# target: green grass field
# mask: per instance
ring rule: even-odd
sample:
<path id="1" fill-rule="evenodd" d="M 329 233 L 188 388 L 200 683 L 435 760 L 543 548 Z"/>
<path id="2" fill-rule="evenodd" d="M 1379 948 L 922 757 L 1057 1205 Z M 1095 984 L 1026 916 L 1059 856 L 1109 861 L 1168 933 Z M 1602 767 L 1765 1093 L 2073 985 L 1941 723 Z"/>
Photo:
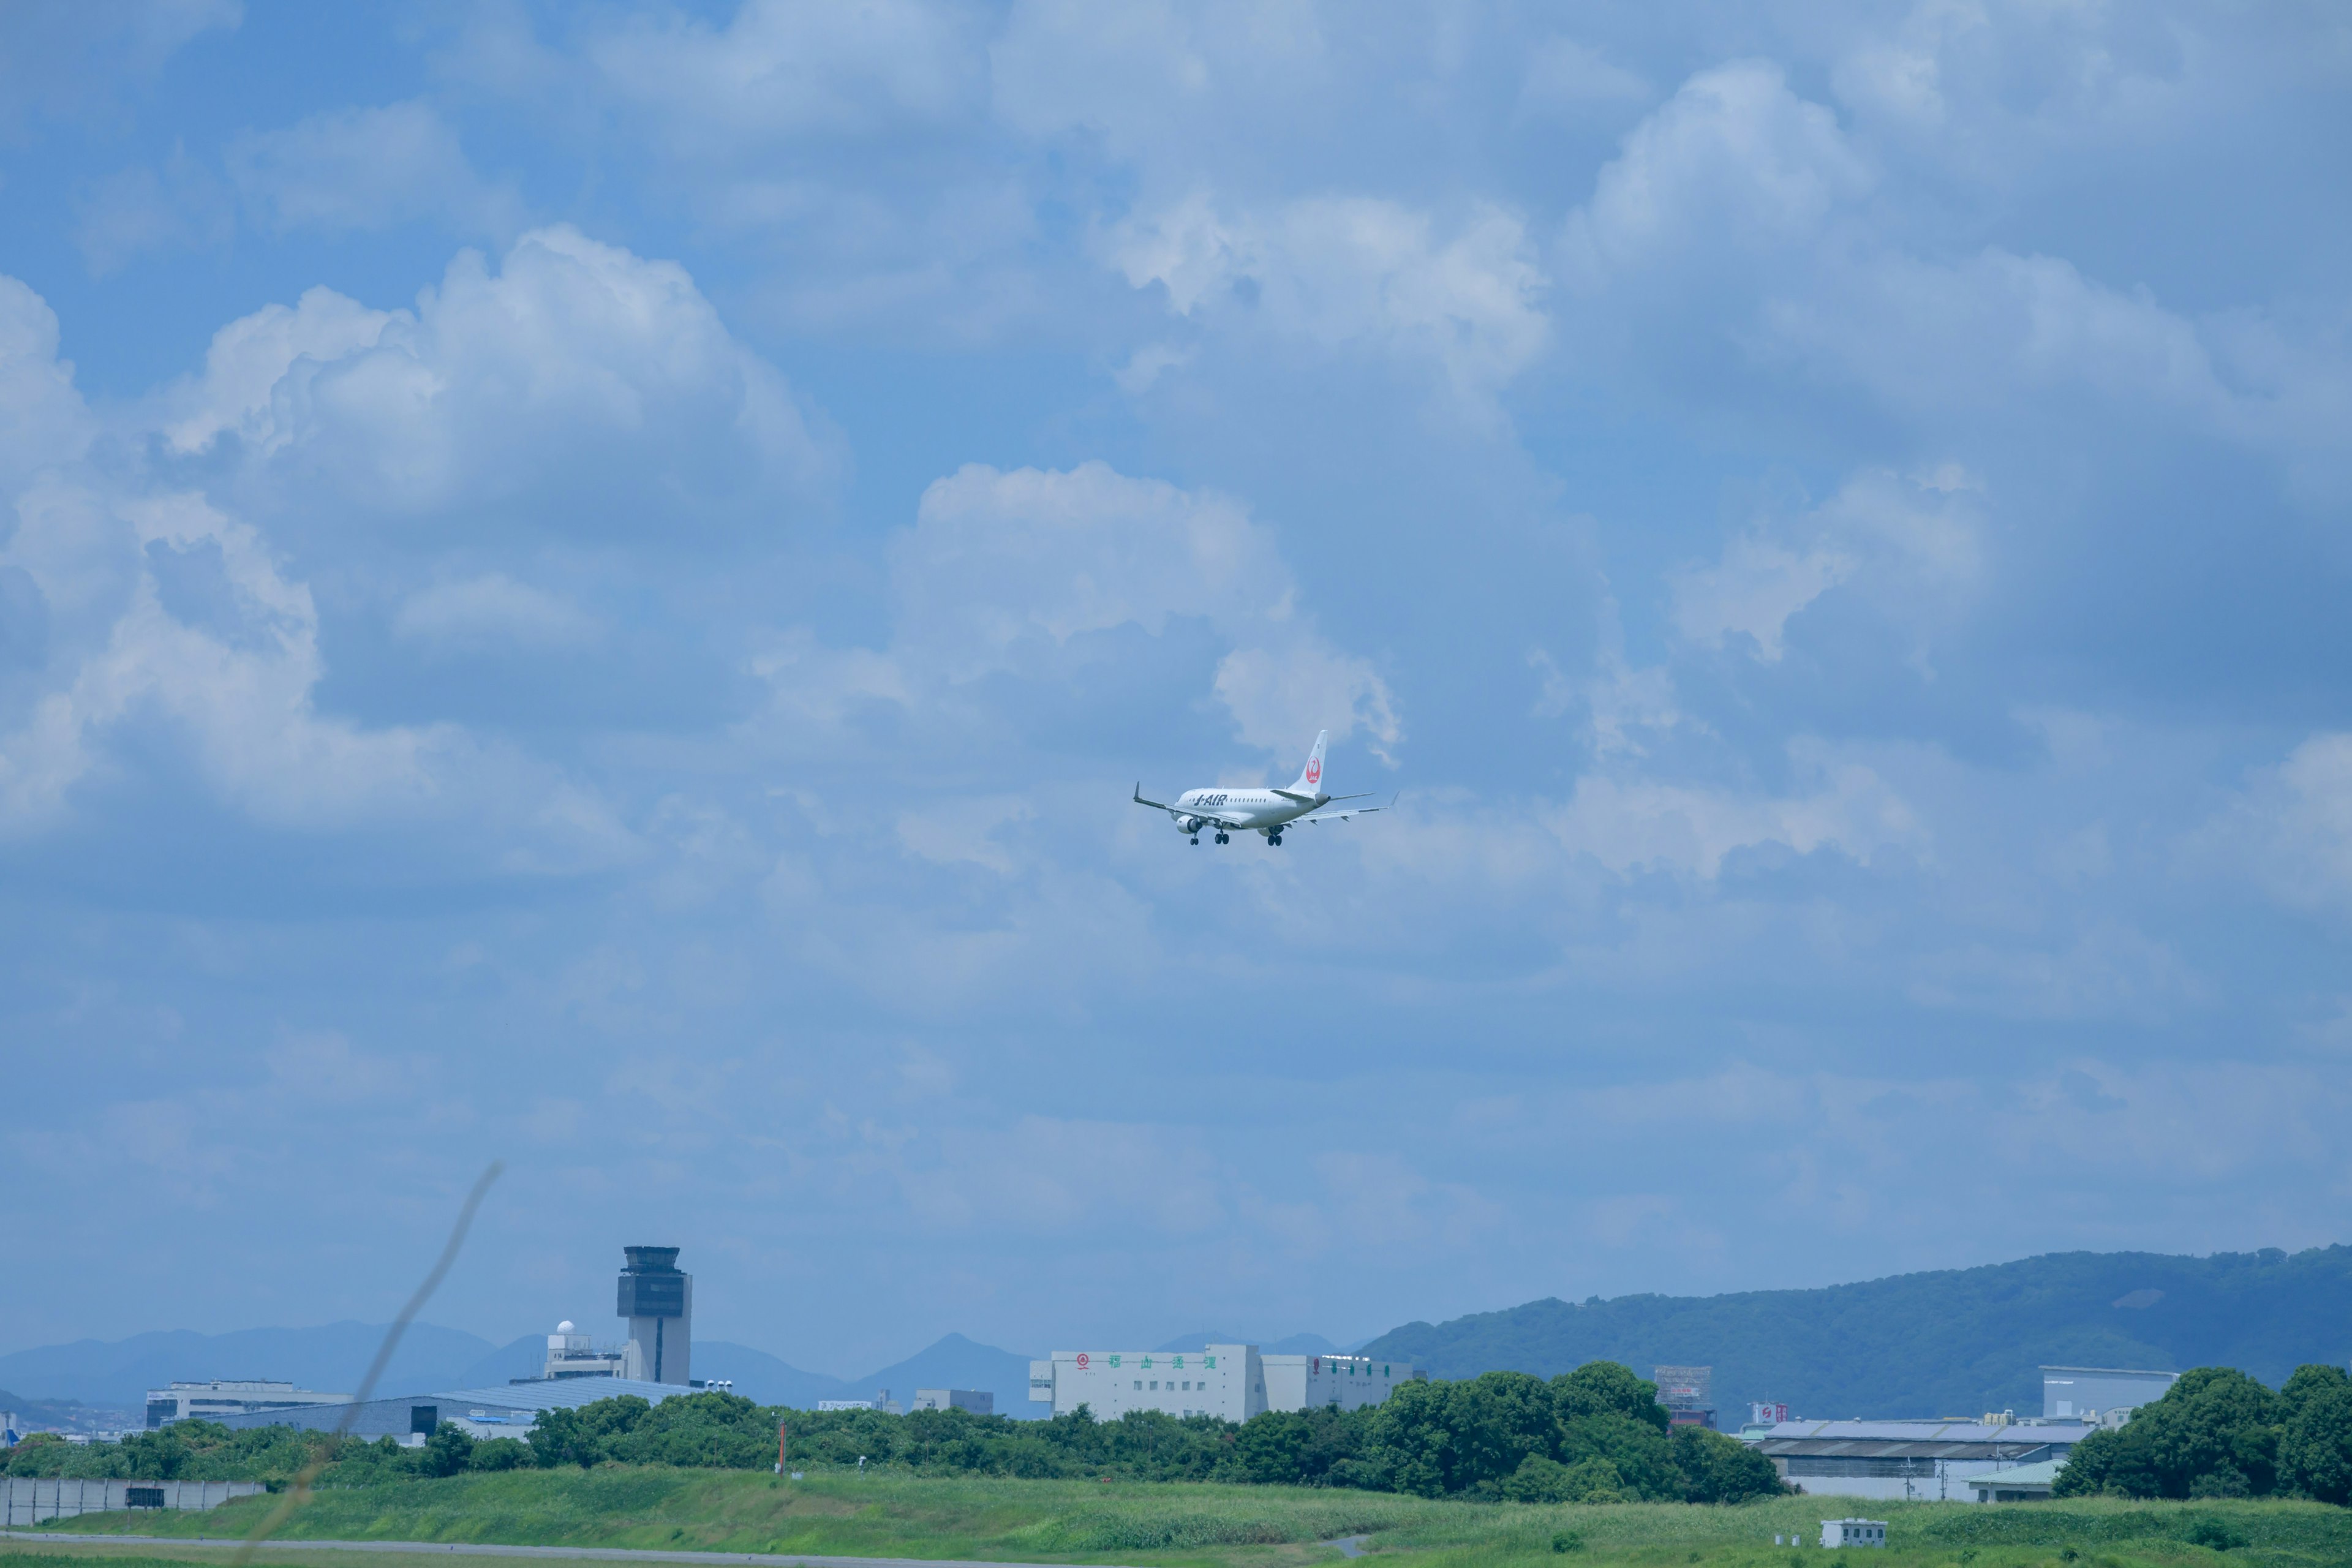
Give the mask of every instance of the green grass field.
<path id="1" fill-rule="evenodd" d="M 2352 1565 L 2352 1510 L 2289 1502 L 1848 1505 L 1844 1500 L 1794 1498 L 1727 1508 L 1648 1505 L 1554 1507 L 1432 1500 L 1375 1493 L 1220 1486 L 817 1474 L 799 1483 L 743 1472 L 605 1467 L 593 1470 L 524 1471 L 320 1491 L 278 1539 L 471 1542 L 1208 1568 L 1296 1568 L 1340 1561 L 1330 1539 L 1360 1534 L 1386 1568 L 1608 1568 L 1691 1563 L 1750 1568 L 1823 1562 L 1814 1549 L 1774 1548 L 1773 1534 L 1817 1539 L 1819 1520 L 1853 1512 L 1888 1520 L 1889 1550 L 1868 1560 L 1883 1568 L 2168 1568 L 2181 1564 Z M 0 1568 L 155 1568 L 163 1561 L 219 1566 L 222 1555 L 186 1538 L 241 1535 L 277 1500 L 259 1497 L 199 1514 L 111 1513 L 63 1521 L 44 1531 L 121 1535 L 123 1547 L 19 1542 L 0 1545 Z M 415 1559 L 272 1551 L 265 1560 L 282 1568 L 415 1568 Z"/>

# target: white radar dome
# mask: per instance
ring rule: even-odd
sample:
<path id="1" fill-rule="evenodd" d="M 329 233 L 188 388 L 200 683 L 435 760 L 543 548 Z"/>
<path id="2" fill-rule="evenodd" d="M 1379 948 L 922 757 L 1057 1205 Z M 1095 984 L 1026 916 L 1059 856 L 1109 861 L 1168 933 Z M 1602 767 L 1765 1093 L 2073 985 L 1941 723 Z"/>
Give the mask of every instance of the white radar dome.
<path id="1" fill-rule="evenodd" d="M 572 1321 L 566 1320 L 560 1322 L 557 1328 L 557 1331 L 562 1334 L 570 1334 L 575 1331 L 575 1326 Z"/>

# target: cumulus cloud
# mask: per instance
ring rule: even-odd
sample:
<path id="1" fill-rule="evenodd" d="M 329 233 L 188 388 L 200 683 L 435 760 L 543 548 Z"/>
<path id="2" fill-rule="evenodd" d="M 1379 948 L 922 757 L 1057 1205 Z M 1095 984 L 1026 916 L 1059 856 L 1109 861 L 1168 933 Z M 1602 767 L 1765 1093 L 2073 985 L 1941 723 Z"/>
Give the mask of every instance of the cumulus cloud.
<path id="1" fill-rule="evenodd" d="M 1829 847 L 1861 861 L 1889 847 L 1925 847 L 1926 836 L 1910 805 L 1871 766 L 1836 758 L 1814 745 L 1792 747 L 1792 762 L 1812 788 L 1785 796 L 1606 772 L 1580 777 L 1570 798 L 1541 813 L 1546 823 L 1565 847 L 1622 875 L 1642 869 L 1666 870 L 1712 880 L 1728 856 L 1741 849 L 1778 845 L 1801 855 Z"/>
<path id="2" fill-rule="evenodd" d="M 480 576 L 436 584 L 404 599 L 392 621 L 395 635 L 443 652 L 504 645 L 541 651 L 574 647 L 594 640 L 600 629 L 595 619 L 565 598 L 493 572 Z"/>
<path id="3" fill-rule="evenodd" d="M 14 491 L 43 468 L 74 462 L 87 448 L 97 428 L 74 385 L 72 363 L 59 358 L 58 320 L 46 301 L 18 279 L 0 274 L 0 491 Z"/>
<path id="4" fill-rule="evenodd" d="M 847 6 L 808 6 L 780 0 L 747 0 L 723 26 L 678 16 L 624 16 L 597 29 L 583 46 L 586 58 L 619 100 L 648 114 L 658 133 L 679 156 L 735 161 L 751 149 L 809 135 L 864 137 L 935 127 L 970 115 L 984 100 L 987 64 L 974 19 L 956 6 L 880 0 Z"/>
<path id="5" fill-rule="evenodd" d="M 186 153 L 177 147 L 160 171 L 138 165 L 97 181 L 78 199 L 74 237 L 93 276 L 106 277 L 147 251 L 225 246 L 234 232 L 234 206 L 218 178 Z"/>
<path id="6" fill-rule="evenodd" d="M 1885 169 L 1827 106 L 1802 99 L 1776 63 L 1745 59 L 1698 72 L 1631 132 L 1560 232 L 1555 270 L 1573 320 L 1568 340 L 1585 352 L 1640 355 L 1619 363 L 1716 401 L 1748 405 L 1794 368 L 1811 387 L 1846 392 L 1923 431 L 2000 431 L 2008 441 L 2060 419 L 2080 432 L 2111 426 L 2137 439 L 2147 416 L 2284 459 L 2297 481 L 2319 496 L 2340 496 L 2352 473 L 2333 434 L 2352 413 L 2352 360 L 2329 335 L 2295 331 L 2263 310 L 2221 311 L 2201 319 L 2162 303 L 2148 289 L 2105 283 L 2066 258 L 1992 243 L 1943 255 L 1915 247 L 1872 206 L 1884 192 Z M 1927 114 L 1930 72 L 1886 59 L 1873 67 L 1880 91 L 1917 100 L 1910 112 Z M 1826 561 L 1798 574 L 1818 581 Z"/>
<path id="7" fill-rule="evenodd" d="M 1060 647 L 1077 637 L 1131 625 L 1157 637 L 1177 617 L 1199 618 L 1233 646 L 1218 668 L 1214 685 L 1244 742 L 1281 752 L 1297 748 L 1325 727 L 1339 741 L 1361 729 L 1378 755 L 1388 756 L 1402 733 L 1387 686 L 1368 662 L 1333 648 L 1297 607 L 1297 584 L 1270 532 L 1233 499 L 1125 476 L 1097 461 L 1065 472 L 968 467 L 927 489 L 914 526 L 893 543 L 892 570 L 897 651 L 912 667 L 955 684 L 1020 665 L 1024 646 Z"/>
<path id="8" fill-rule="evenodd" d="M 990 49 L 993 106 L 999 119 L 1026 134 L 1044 138 L 1082 128 L 1124 156 L 1160 160 L 1193 139 L 1185 132 L 1215 134 L 1250 107 L 1312 101 L 1328 75 L 1329 48 L 1313 5 L 1262 5 L 1223 0 L 1202 6 L 1157 0 L 1108 9 L 1072 0 L 1018 0 Z"/>
<path id="9" fill-rule="evenodd" d="M 1601 50 L 1570 37 L 1555 35 L 1542 39 L 1531 49 L 1520 84 L 1518 106 L 1522 116 L 1570 117 L 1648 100 L 1654 90 L 1640 74 L 1611 60 Z"/>
<path id="10" fill-rule="evenodd" d="M 1696 73 L 1626 137 L 1619 157 L 1601 169 L 1590 201 L 1570 216 L 1563 245 L 1566 283 L 1588 291 L 1664 265 L 1684 271 L 1751 265 L 1754 256 L 1813 237 L 1833 209 L 1867 193 L 1875 179 L 1870 167 L 1849 145 L 1830 111 L 1790 92 L 1780 68 L 1768 61 L 1745 59 Z"/>
<path id="11" fill-rule="evenodd" d="M 2352 733 L 2325 732 L 2308 737 L 2277 766 L 2255 770 L 2227 810 L 2191 837 L 2191 848 L 2200 857 L 2248 874 L 2278 899 L 2299 908 L 2340 910 L 2352 908 Z"/>
<path id="12" fill-rule="evenodd" d="M 1489 395 L 1531 363 L 1545 348 L 1549 326 L 1540 303 L 1545 286 L 1521 219 L 1499 206 L 1479 206 L 1443 235 L 1434 216 L 1377 197 L 1310 198 L 1227 216 L 1202 193 L 1122 221 L 1107 236 L 1108 256 L 1134 288 L 1158 285 L 1177 314 L 1261 322 L 1276 332 L 1330 350 L 1352 348 L 1435 362 L 1457 393 L 1476 399 Z"/>
<path id="13" fill-rule="evenodd" d="M 23 650 L 29 670 L 0 708 L 0 829 L 18 837 L 49 829 L 69 812 L 75 790 L 95 774 L 121 769 L 125 755 L 161 752 L 180 762 L 204 791 L 226 809 L 277 827 L 310 831 L 473 816 L 509 837 L 499 858 L 511 869 L 568 868 L 627 854 L 627 833 L 586 793 L 499 744 L 482 744 L 447 724 L 367 726 L 320 710 L 315 695 L 325 672 L 316 602 L 258 530 L 191 491 L 150 486 L 82 463 L 75 436 L 92 425 L 55 353 L 54 324 L 39 300 L 9 279 L 0 290 L 8 331 L 0 340 L 0 388 L 25 416 L 17 429 L 47 434 L 47 464 L 0 466 L 15 522 L 0 545 L 0 578 L 20 584 L 42 630 L 38 646 Z M 223 396 L 237 383 L 233 353 L 224 356 Z M 275 323 L 289 331 L 302 323 L 299 311 Z"/>
<path id="14" fill-rule="evenodd" d="M 363 512 L 401 520 L 509 506 L 530 492 L 538 529 L 578 535 L 658 524 L 677 540 L 774 520 L 780 508 L 805 502 L 835 469 L 831 439 L 814 426 L 781 374 L 736 341 L 684 269 L 557 227 L 525 234 L 494 268 L 478 252 L 462 251 L 413 310 L 376 311 L 320 289 L 231 324 L 216 335 L 203 374 L 173 393 L 172 440 L 191 450 L 234 432 L 265 493 L 307 489 Z"/>
<path id="15" fill-rule="evenodd" d="M 8 10 L 6 47 L 0 50 L 0 133 L 18 132 L 23 119 L 37 111 L 62 115 L 113 112 L 123 89 L 145 82 L 175 52 L 204 32 L 236 28 L 244 15 L 241 0 L 125 0 L 125 4 L 94 6 L 69 0 L 25 0 Z"/>
<path id="16" fill-rule="evenodd" d="M 1921 637 L 1938 611 L 1946 610 L 1975 586 L 1982 569 L 1980 531 L 1968 502 L 1973 481 L 1955 464 L 1907 480 L 1883 469 L 1853 475 L 1829 500 L 1780 530 L 1761 523 L 1731 538 L 1717 563 L 1681 570 L 1672 577 L 1675 624 L 1695 644 L 1718 648 L 1739 637 L 1767 664 L 1780 661 L 1787 623 L 1828 591 L 1851 582 L 1866 589 L 1884 609 Z"/>
<path id="17" fill-rule="evenodd" d="M 410 100 L 380 107 L 329 111 L 278 131 L 242 133 L 225 150 L 228 174 L 239 195 L 265 226 L 281 233 L 306 226 L 333 233 L 371 232 L 417 219 L 433 219 L 460 231 L 499 233 L 515 227 L 520 201 L 511 190 L 490 185 L 477 174 L 453 129 L 429 102 Z"/>

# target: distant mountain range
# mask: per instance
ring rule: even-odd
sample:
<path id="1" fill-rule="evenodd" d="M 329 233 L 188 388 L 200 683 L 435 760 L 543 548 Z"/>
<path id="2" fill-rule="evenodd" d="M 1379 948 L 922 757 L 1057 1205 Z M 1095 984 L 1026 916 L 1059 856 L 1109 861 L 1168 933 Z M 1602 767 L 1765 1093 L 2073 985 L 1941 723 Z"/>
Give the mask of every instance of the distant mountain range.
<path id="1" fill-rule="evenodd" d="M 2210 1363 L 2239 1367 L 2275 1385 L 2303 1362 L 2343 1363 L 2352 1355 L 2352 1247 L 2336 1246 L 2289 1255 L 2278 1249 L 2198 1258 L 2140 1253 L 2049 1255 L 1986 1268 L 1912 1274 L 1828 1288 L 1681 1298 L 1643 1295 L 1572 1304 L 1551 1299 L 1437 1324 L 1412 1322 L 1365 1344 L 1366 1352 L 1412 1360 L 1434 1376 L 1453 1378 L 1510 1368 L 1549 1376 L 1597 1358 L 1622 1362 L 1647 1378 L 1655 1365 L 1711 1364 L 1716 1406 L 1735 1425 L 1749 1400 L 1781 1400 L 1807 1417 L 1950 1415 L 2005 1409 L 2041 1412 L 2040 1366 L 2052 1363 L 2176 1371 Z"/>
<path id="2" fill-rule="evenodd" d="M 2198 1258 L 2140 1253 L 2052 1255 L 1979 1268 L 1920 1273 L 1818 1289 L 1684 1298 L 1642 1295 L 1571 1304 L 1554 1299 L 1435 1324 L 1412 1322 L 1353 1348 L 1452 1378 L 1507 1368 L 1549 1375 L 1595 1359 L 1619 1360 L 1646 1377 L 1657 1364 L 1713 1366 L 1715 1404 L 1735 1424 L 1749 1399 L 1784 1401 L 1810 1417 L 1974 1415 L 1988 1410 L 2040 1411 L 2042 1364 L 2181 1369 L 2202 1364 L 2232 1364 L 2276 1384 L 2302 1362 L 2345 1363 L 2352 1354 L 2352 1246 L 2288 1254 L 2277 1250 Z M 382 1338 L 383 1327 L 347 1321 L 317 1328 L 259 1330 L 209 1336 L 182 1331 L 47 1347 L 0 1357 L 0 1408 L 67 1401 L 136 1413 L 147 1390 L 178 1378 L 271 1377 L 325 1390 L 352 1389 Z M 871 1398 L 884 1387 L 904 1404 L 919 1386 L 988 1389 L 1000 1414 L 1026 1418 L 1047 1413 L 1027 1400 L 1029 1357 L 950 1334 L 914 1356 L 853 1380 L 806 1371 L 754 1348 L 716 1340 L 694 1343 L 693 1371 L 760 1402 L 806 1407 L 824 1398 Z M 385 1395 L 491 1386 L 539 1373 L 545 1339 L 530 1334 L 501 1347 L 465 1331 L 418 1323 L 411 1327 L 378 1392 Z M 1298 1334 L 1261 1346 L 1276 1353 L 1337 1353 L 1347 1350 L 1316 1334 Z M 1244 1338 L 1206 1330 L 1156 1347 L 1171 1353 Z"/>
<path id="3" fill-rule="evenodd" d="M 28 1416 L 36 1405 L 72 1401 L 128 1415 L 142 1413 L 145 1392 L 177 1379 L 271 1378 L 324 1391 L 352 1391 L 381 1342 L 385 1327 L 346 1321 L 315 1328 L 249 1330 L 213 1336 L 181 1331 L 145 1333 L 118 1342 L 84 1341 L 0 1355 L 0 1385 Z M 699 1341 L 692 1348 L 692 1369 L 699 1379 L 732 1379 L 736 1392 L 761 1403 L 808 1406 L 822 1399 L 871 1397 L 885 1387 L 903 1405 L 919 1386 L 983 1389 L 995 1394 L 998 1412 L 1023 1418 L 1045 1412 L 1027 1403 L 1029 1358 L 950 1334 L 910 1358 L 851 1381 L 797 1368 L 763 1351 L 722 1341 Z M 494 1386 L 541 1371 L 545 1336 L 529 1334 L 501 1346 L 463 1331 L 420 1323 L 411 1325 L 376 1391 L 382 1396 Z"/>

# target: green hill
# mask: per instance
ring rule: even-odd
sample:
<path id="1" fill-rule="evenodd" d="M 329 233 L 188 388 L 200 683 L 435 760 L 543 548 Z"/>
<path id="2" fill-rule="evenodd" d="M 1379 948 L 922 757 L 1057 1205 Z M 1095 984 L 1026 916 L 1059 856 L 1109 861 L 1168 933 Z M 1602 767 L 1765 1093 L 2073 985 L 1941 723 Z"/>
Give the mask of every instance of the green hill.
<path id="1" fill-rule="evenodd" d="M 1620 1360 L 1647 1377 L 1654 1364 L 1712 1364 L 1716 1404 L 1735 1430 L 1749 1399 L 1782 1400 L 1808 1417 L 1970 1415 L 2004 1408 L 2038 1415 L 2042 1402 L 2039 1365 L 2062 1364 L 2178 1370 L 2208 1363 L 2237 1366 L 2275 1385 L 2303 1362 L 2345 1363 L 2352 1354 L 2352 1247 L 2341 1245 L 2289 1255 L 2277 1249 L 2197 1258 L 2140 1253 L 2061 1253 L 1976 1268 L 1920 1273 L 1826 1288 L 1686 1298 L 1643 1295 L 1571 1304 L 1552 1299 L 1438 1324 L 1409 1323 L 1370 1342 L 1366 1352 L 1412 1360 L 1434 1376 L 1462 1377 L 1500 1368 L 1549 1375 L 1595 1359 Z"/>

